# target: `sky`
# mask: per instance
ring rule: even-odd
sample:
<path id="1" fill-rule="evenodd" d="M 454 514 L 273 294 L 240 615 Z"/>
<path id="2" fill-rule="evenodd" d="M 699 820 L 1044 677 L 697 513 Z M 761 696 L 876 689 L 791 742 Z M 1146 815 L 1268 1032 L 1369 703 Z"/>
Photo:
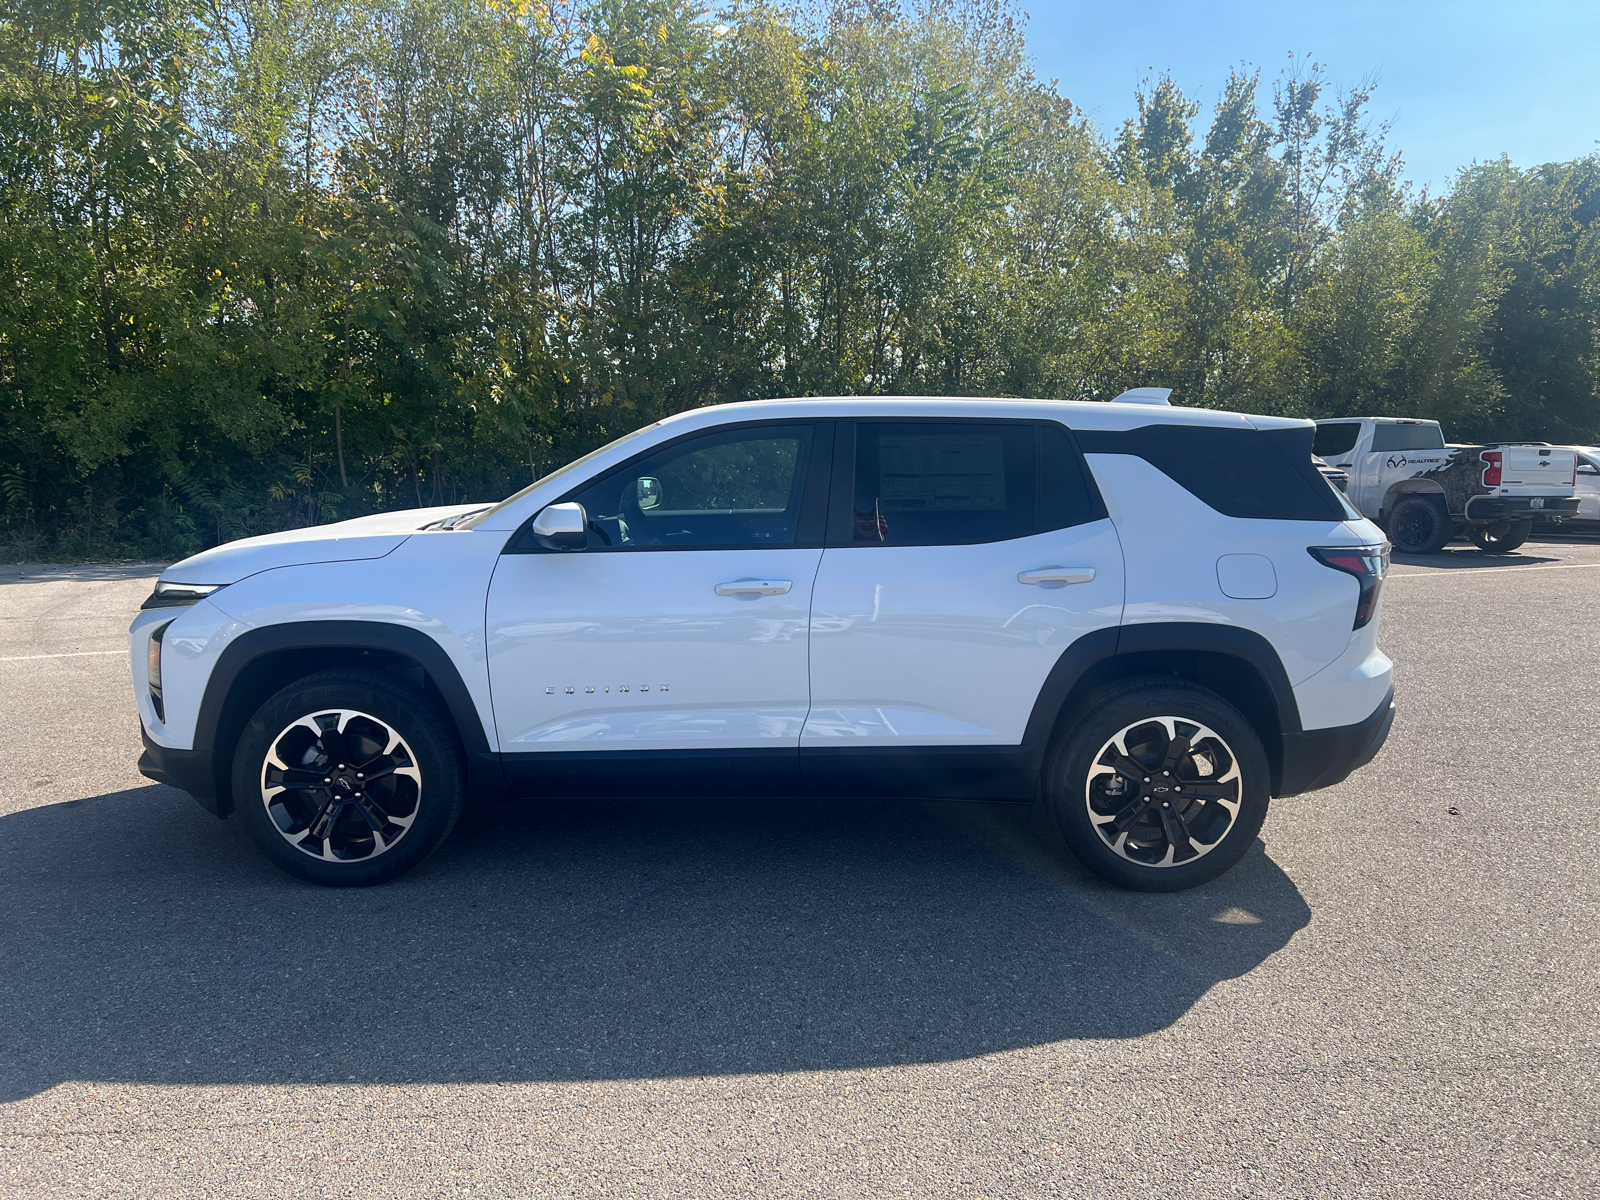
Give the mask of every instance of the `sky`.
<path id="1" fill-rule="evenodd" d="M 1197 122 L 1202 132 L 1231 68 L 1242 64 L 1263 74 L 1259 100 L 1265 112 L 1271 101 L 1270 81 L 1289 61 L 1290 51 L 1324 65 L 1332 87 L 1348 87 L 1371 75 L 1378 81 L 1370 113 L 1393 124 L 1388 144 L 1405 156 L 1403 177 L 1438 193 L 1462 166 L 1507 155 L 1519 167 L 1570 159 L 1596 151 L 1600 135 L 1600 0 L 1524 0 L 1504 3 L 1304 0 L 1201 2 L 1157 0 L 1123 4 L 1021 0 L 1029 15 L 1025 28 L 1036 70 L 1110 133 L 1136 111 L 1135 92 L 1142 81 L 1168 71 L 1188 96 L 1204 106 Z"/>

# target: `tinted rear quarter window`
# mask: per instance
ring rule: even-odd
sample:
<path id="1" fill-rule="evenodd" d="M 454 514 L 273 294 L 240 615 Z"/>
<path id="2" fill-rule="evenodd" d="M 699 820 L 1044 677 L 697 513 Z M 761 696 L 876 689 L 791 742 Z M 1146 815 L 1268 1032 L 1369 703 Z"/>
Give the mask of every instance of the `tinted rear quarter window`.
<path id="1" fill-rule="evenodd" d="M 1153 425 L 1127 431 L 1080 431 L 1077 436 L 1083 452 L 1131 454 L 1143 458 L 1215 510 L 1231 517 L 1258 519 L 1333 521 L 1347 520 L 1347 510 L 1311 461 L 1313 430 L 1309 427 L 1262 431 L 1252 429 L 1181 425 Z"/>

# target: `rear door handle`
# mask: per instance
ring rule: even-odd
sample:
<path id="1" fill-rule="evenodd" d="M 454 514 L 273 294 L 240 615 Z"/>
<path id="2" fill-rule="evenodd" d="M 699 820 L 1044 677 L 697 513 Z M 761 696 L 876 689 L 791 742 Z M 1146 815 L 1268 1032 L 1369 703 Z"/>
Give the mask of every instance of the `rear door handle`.
<path id="1" fill-rule="evenodd" d="M 792 589 L 792 582 L 785 580 L 761 579 L 751 579 L 747 578 L 715 585 L 715 593 L 720 596 L 767 596 L 787 594 Z"/>
<path id="2" fill-rule="evenodd" d="M 1059 585 L 1090 582 L 1096 577 L 1094 568 L 1077 567 L 1045 566 L 1034 570 L 1021 572 L 1017 577 L 1020 583 L 1032 585 Z"/>

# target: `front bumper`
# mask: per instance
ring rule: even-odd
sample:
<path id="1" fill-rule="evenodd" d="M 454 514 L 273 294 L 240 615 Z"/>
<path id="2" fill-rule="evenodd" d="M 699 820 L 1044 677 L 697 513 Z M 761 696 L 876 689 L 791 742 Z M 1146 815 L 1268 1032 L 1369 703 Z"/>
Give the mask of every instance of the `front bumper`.
<path id="1" fill-rule="evenodd" d="M 1521 497 L 1478 496 L 1468 501 L 1465 517 L 1472 522 L 1531 520 L 1558 521 L 1576 516 L 1579 509 L 1579 498 L 1544 497 L 1540 498 Z M 1533 505 L 1535 499 L 1542 500 L 1542 505 L 1536 509 Z"/>
<path id="2" fill-rule="evenodd" d="M 226 817 L 232 806 L 225 807 L 219 800 L 214 773 L 213 754 L 209 751 L 164 747 L 152 741 L 147 732 L 140 728 L 145 749 L 138 762 L 138 769 L 145 777 L 189 793 L 205 809 L 217 817 Z"/>
<path id="3" fill-rule="evenodd" d="M 1337 784 L 1373 759 L 1382 747 L 1393 723 L 1395 713 L 1392 687 L 1370 717 L 1348 726 L 1288 733 L 1282 736 L 1283 758 L 1280 782 L 1273 794 L 1280 797 L 1297 795 Z"/>

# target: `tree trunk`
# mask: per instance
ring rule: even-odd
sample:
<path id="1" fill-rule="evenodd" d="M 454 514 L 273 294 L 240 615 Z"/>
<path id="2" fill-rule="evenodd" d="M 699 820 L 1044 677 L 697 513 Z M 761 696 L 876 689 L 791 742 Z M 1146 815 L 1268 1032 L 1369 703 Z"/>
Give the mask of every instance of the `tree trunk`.
<path id="1" fill-rule="evenodd" d="M 341 483 L 342 488 L 349 488 L 342 442 L 342 403 L 336 402 L 334 408 L 336 449 Z"/>
<path id="2" fill-rule="evenodd" d="M 350 368 L 350 318 L 349 297 L 347 292 L 343 314 L 343 361 L 340 387 L 347 387 Z M 341 487 L 348 488 L 348 481 L 342 443 L 342 397 L 335 405 L 335 435 Z"/>

